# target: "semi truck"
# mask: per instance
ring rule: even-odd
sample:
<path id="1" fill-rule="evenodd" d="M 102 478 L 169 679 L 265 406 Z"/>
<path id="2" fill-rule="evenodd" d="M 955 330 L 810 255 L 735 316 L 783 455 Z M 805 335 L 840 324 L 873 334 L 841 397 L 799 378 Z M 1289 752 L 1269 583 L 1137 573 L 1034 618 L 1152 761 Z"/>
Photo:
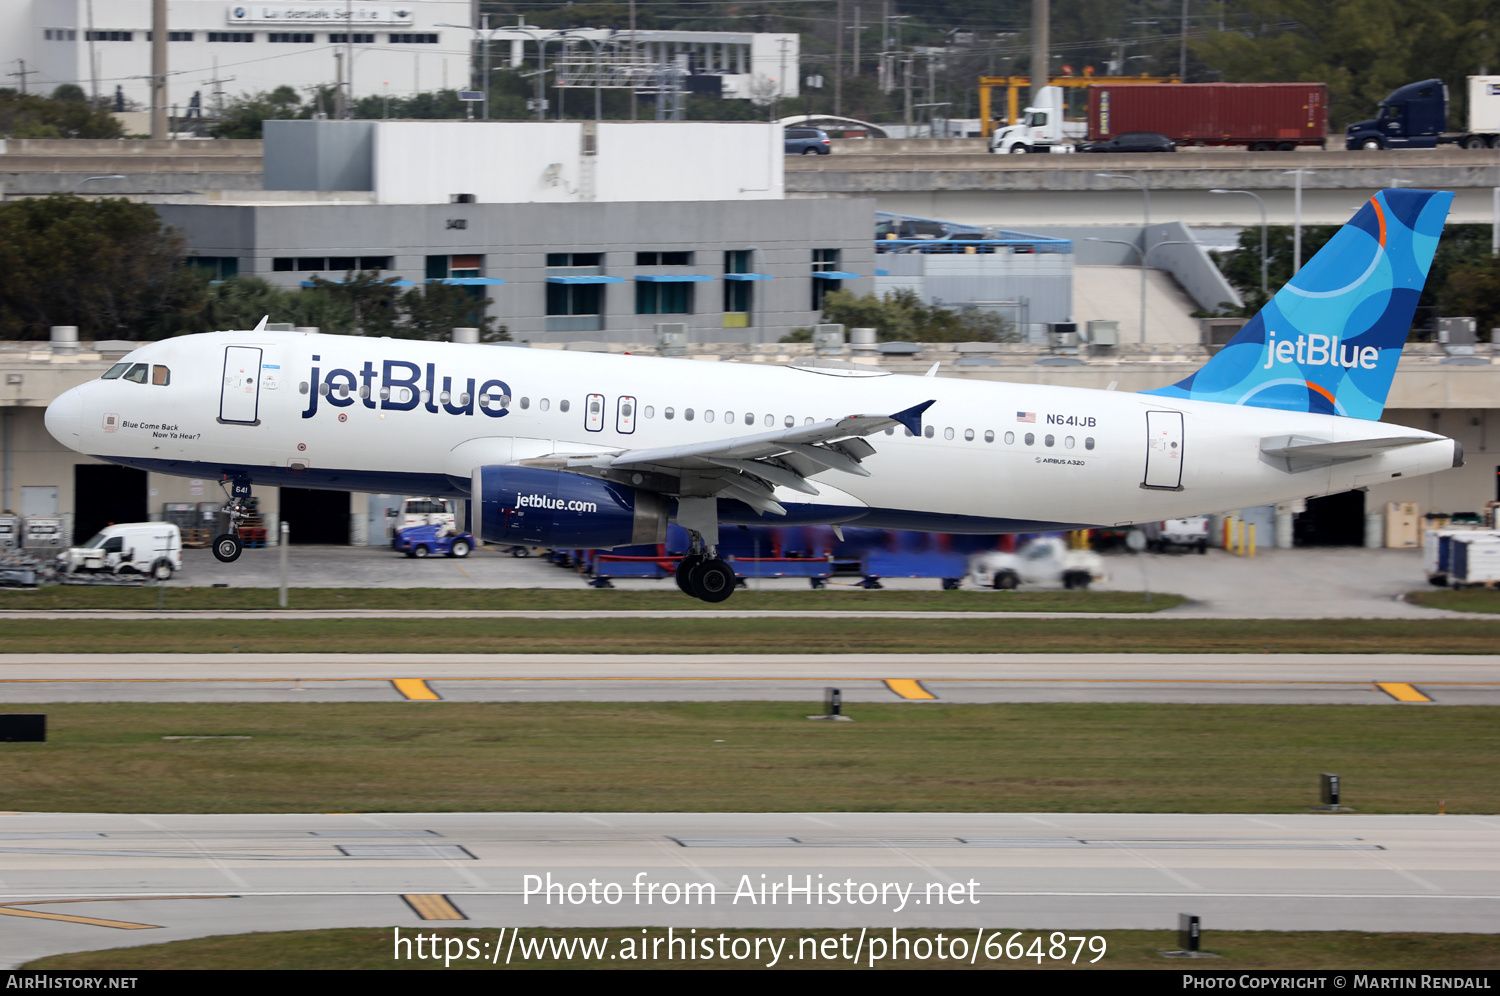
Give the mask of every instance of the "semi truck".
<path id="1" fill-rule="evenodd" d="M 1448 89 L 1441 79 L 1429 79 L 1399 87 L 1380 102 L 1377 118 L 1350 124 L 1346 130 L 1346 150 L 1416 149 L 1433 148 L 1441 144 L 1454 144 L 1467 149 L 1500 148 L 1500 75 L 1467 77 L 1468 101 L 1466 129 L 1455 132 L 1448 130 Z"/>
<path id="2" fill-rule="evenodd" d="M 998 129 L 992 137 L 992 153 L 1071 152 L 1080 138 L 1099 143 L 1129 132 L 1155 132 L 1173 140 L 1178 147 L 1246 146 L 1252 151 L 1289 151 L 1304 145 L 1324 148 L 1327 136 L 1327 90 L 1323 83 L 1205 83 L 1201 84 L 1171 84 L 1095 85 L 1087 87 L 1088 111 L 1086 121 L 1064 121 L 1062 88 L 1043 87 L 1032 107 L 1027 108 L 1020 124 Z"/>

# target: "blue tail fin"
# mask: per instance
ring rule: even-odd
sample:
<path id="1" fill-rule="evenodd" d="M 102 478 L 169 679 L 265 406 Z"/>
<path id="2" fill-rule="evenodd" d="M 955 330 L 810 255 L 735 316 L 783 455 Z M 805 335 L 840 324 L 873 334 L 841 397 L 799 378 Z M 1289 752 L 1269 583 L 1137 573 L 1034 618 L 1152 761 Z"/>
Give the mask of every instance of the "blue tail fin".
<path id="1" fill-rule="evenodd" d="M 1380 417 L 1454 194 L 1410 189 L 1387 189 L 1376 194 L 1216 356 L 1197 372 L 1176 384 L 1142 393 L 1286 410 L 1337 414 L 1374 420 Z"/>

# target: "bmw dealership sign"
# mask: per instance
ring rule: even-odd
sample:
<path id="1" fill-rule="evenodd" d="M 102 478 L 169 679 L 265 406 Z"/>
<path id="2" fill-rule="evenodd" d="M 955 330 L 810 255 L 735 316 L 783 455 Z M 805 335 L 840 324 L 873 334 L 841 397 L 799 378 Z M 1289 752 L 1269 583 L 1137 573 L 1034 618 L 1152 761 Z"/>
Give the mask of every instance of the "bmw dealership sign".
<path id="1" fill-rule="evenodd" d="M 350 4 L 258 4 L 233 4 L 228 11 L 229 24 L 289 24 L 337 26 L 350 23 L 404 26 L 413 24 L 413 12 L 410 5 Z"/>

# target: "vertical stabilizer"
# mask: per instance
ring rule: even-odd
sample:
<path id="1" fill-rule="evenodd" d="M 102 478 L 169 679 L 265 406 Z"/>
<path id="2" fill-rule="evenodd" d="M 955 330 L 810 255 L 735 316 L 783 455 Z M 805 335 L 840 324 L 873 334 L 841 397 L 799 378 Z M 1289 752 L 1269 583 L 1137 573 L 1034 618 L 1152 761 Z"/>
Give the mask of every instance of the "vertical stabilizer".
<path id="1" fill-rule="evenodd" d="M 1389 188 L 1374 195 L 1218 354 L 1191 376 L 1171 386 L 1145 392 L 1154 395 L 1373 419 L 1379 419 L 1453 198 L 1453 193 Z"/>

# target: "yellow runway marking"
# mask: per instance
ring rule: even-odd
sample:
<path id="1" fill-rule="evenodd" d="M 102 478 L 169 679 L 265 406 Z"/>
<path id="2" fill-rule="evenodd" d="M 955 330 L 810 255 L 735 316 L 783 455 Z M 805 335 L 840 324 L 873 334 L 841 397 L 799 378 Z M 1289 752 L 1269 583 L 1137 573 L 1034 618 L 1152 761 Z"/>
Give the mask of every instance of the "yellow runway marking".
<path id="1" fill-rule="evenodd" d="M 919 681 L 911 679 L 885 679 L 884 683 L 890 691 L 904 699 L 911 700 L 935 700 L 936 696 L 927 691 Z"/>
<path id="2" fill-rule="evenodd" d="M 442 700 L 440 696 L 430 688 L 425 679 L 393 679 L 391 683 L 407 700 L 422 700 L 433 701 Z"/>
<path id="3" fill-rule="evenodd" d="M 1376 687 L 1400 702 L 1432 702 L 1431 698 L 1415 688 L 1412 684 L 1400 682 L 1376 682 Z"/>
<path id="4" fill-rule="evenodd" d="M 406 894 L 401 897 L 422 920 L 432 921 L 441 920 L 465 920 L 469 919 L 443 894 Z"/>
<path id="5" fill-rule="evenodd" d="M 147 924 L 71 915 L 42 912 L 11 907 L 0 907 L 0 915 L 68 922 L 120 929 L 158 929 L 161 925 Z"/>

